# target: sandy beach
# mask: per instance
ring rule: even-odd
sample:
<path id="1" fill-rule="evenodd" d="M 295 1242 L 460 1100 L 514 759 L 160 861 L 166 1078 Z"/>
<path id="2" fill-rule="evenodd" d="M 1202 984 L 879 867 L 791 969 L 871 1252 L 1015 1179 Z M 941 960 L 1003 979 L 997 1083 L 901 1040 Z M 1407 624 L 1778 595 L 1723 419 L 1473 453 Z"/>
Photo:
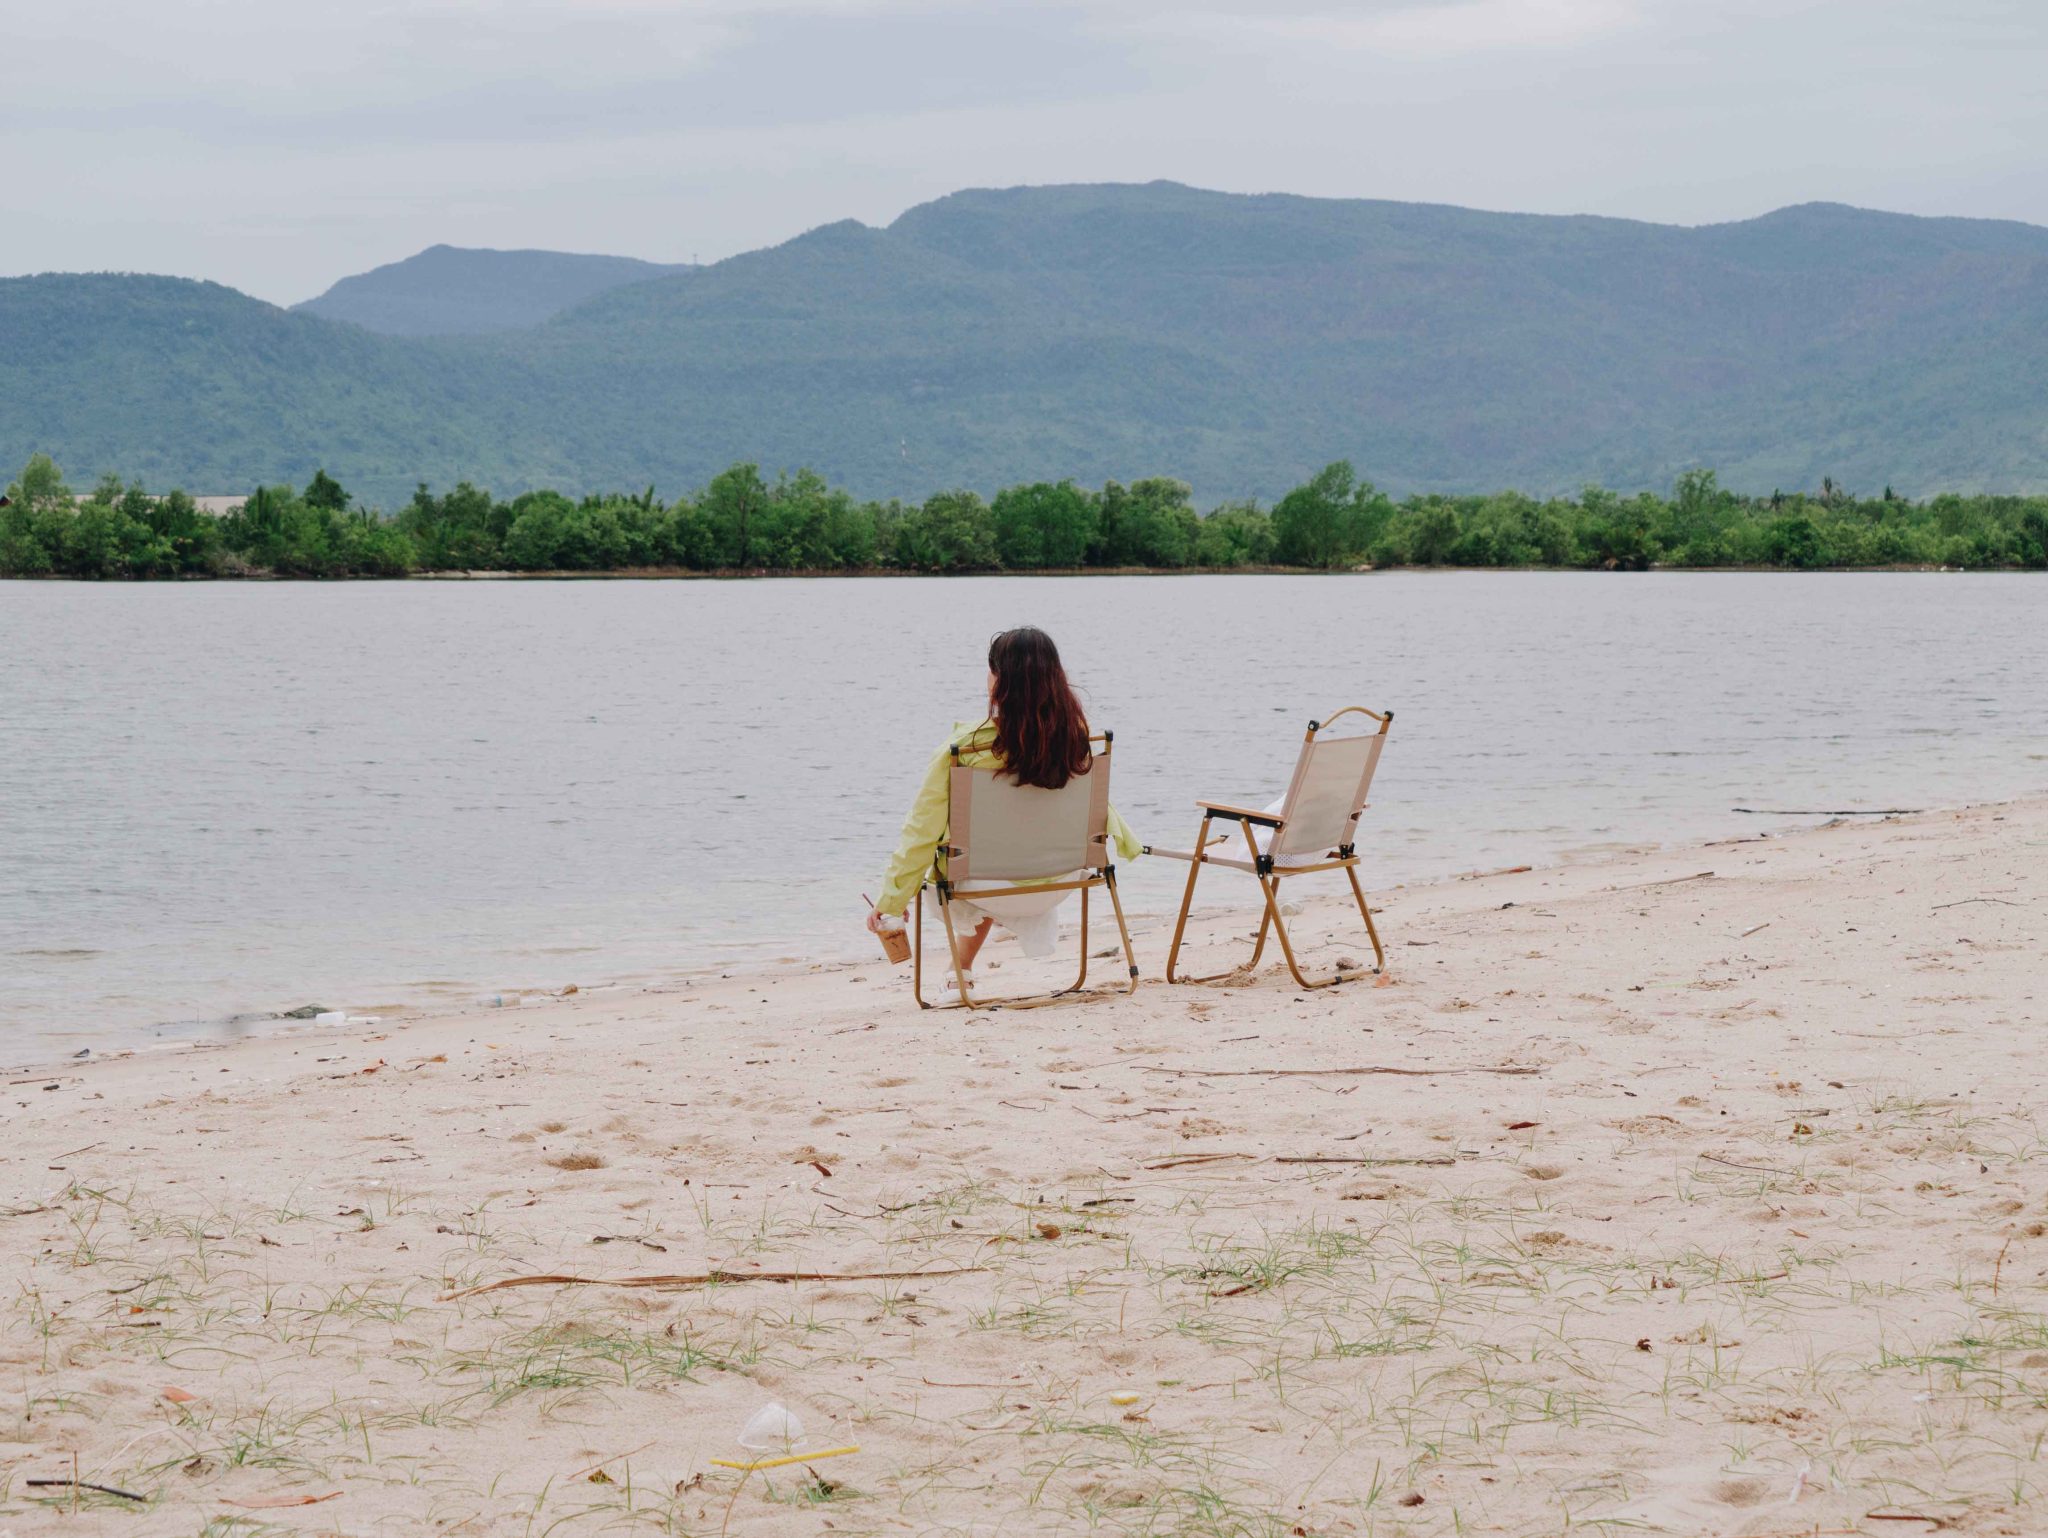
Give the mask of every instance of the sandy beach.
<path id="1" fill-rule="evenodd" d="M 1274 964 L 1225 986 L 1163 985 L 1164 925 L 1138 926 L 1145 985 L 1134 998 L 1021 1012 L 919 1013 L 904 968 L 786 964 L 648 989 L 601 987 L 518 1007 L 10 1074 L 0 1175 L 0 1534 L 825 1533 L 1262 1535 L 1664 1532 L 1694 1535 L 2048 1531 L 2048 1141 L 2038 1118 L 2048 896 L 2048 799 L 1377 892 L 1390 975 L 1306 996 Z M 742 1474 L 741 1423 L 772 1400 L 800 1416 L 810 1460 Z M 1248 948 L 1251 888 L 1216 879 L 1194 966 L 1208 971 Z M 1349 928 L 1309 946 L 1311 965 L 1371 957 Z M 1313 902 L 1302 935 L 1329 935 L 1342 910 Z M 996 945 L 998 987 L 1028 966 Z"/>

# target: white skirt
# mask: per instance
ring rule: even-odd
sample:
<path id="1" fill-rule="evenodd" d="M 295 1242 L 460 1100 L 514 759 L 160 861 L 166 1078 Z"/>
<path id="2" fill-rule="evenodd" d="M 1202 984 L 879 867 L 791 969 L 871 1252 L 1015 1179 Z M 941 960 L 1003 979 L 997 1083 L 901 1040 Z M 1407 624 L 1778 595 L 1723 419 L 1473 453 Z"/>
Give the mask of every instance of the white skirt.
<path id="1" fill-rule="evenodd" d="M 1008 895 L 974 901 L 972 895 L 977 889 L 998 888 L 1011 883 L 991 882 L 968 882 L 957 889 L 951 904 L 955 924 L 976 925 L 986 917 L 1015 937 L 1026 956 L 1040 959 L 1056 952 L 1060 920 L 1058 910 L 1062 903 L 1074 894 L 1071 889 Z M 1060 880 L 1077 880 L 1087 873 L 1079 870 Z"/>

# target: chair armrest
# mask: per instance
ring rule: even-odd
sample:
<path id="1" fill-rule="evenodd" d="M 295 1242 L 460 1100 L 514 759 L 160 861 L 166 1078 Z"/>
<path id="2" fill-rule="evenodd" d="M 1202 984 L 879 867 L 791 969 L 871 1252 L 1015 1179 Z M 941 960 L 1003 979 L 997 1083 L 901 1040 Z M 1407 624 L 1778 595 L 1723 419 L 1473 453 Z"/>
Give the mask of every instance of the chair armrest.
<path id="1" fill-rule="evenodd" d="M 1282 827 L 1284 819 L 1275 815 L 1230 804 L 1198 800 L 1197 806 L 1213 816 L 1220 816 L 1249 821 L 1256 824 L 1272 828 Z"/>

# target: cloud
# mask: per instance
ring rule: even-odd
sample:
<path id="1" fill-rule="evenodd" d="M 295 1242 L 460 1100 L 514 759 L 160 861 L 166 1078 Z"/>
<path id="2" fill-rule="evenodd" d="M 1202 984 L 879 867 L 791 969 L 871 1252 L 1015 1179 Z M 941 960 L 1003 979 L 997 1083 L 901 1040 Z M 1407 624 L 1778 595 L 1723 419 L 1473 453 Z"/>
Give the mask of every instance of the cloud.
<path id="1" fill-rule="evenodd" d="M 1601 40 L 1633 28 L 1643 20 L 1643 0 L 1373 0 L 1345 6 L 1197 3 L 1169 10 L 1108 0 L 1094 11 L 1107 26 L 1155 35 L 1276 51 L 1292 51 L 1305 46 L 1339 51 L 1434 57 L 1506 50 L 1564 47 Z"/>
<path id="2" fill-rule="evenodd" d="M 1439 54 L 1481 50 L 1565 47 L 1607 37 L 1637 24 L 1641 18 L 1636 0 L 1466 0 L 1446 5 L 1411 5 L 1365 21 L 1359 45 L 1384 47 L 1392 51 Z"/>
<path id="3" fill-rule="evenodd" d="M 1129 91 L 1143 74 L 1128 44 L 1090 45 L 1067 30 L 996 7 L 965 3 L 906 5 L 900 0 L 717 0 L 681 7 L 672 0 L 445 0 L 429 5 L 387 3 L 365 14 L 323 3 L 297 8 L 256 0 L 210 0 L 204 32 L 167 24 L 164 11 L 143 12 L 125 29 L 113 23 L 126 0 L 80 0 L 83 10 L 54 10 L 40 22 L 39 48 L 53 55 L 78 51 L 86 32 L 118 38 L 84 79 L 31 72 L 22 89 L 0 92 L 0 131 L 48 129 L 181 140 L 206 148 L 282 142 L 313 150 L 353 151 L 366 145 L 571 145 L 692 129 L 811 124 L 1002 103 L 1053 103 Z"/>
<path id="4" fill-rule="evenodd" d="M 1707 222 L 1813 198 L 2048 222 L 2038 146 L 2048 140 L 2048 97 L 2035 77 L 2048 36 L 2048 6 L 2030 0 L 1606 0 L 676 0 L 0 0 L 11 70 L 0 96 L 0 270 L 136 268 L 214 277 L 273 299 L 301 299 L 350 272 L 435 244 L 554 247 L 672 258 L 726 256 L 844 216 L 885 224 L 909 205 L 963 186 L 1168 178 L 1211 187 Z"/>

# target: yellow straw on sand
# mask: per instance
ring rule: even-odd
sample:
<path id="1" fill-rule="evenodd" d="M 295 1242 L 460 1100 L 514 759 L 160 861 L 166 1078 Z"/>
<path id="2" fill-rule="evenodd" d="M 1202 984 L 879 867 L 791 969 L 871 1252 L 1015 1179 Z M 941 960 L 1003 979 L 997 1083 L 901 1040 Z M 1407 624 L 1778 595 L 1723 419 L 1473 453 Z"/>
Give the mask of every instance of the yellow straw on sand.
<path id="1" fill-rule="evenodd" d="M 748 1471 L 767 1469 L 844 1455 L 859 1453 L 860 1448 L 856 1445 L 745 1462 L 715 1458 L 708 1459 L 711 1464 L 730 1469 Z"/>

